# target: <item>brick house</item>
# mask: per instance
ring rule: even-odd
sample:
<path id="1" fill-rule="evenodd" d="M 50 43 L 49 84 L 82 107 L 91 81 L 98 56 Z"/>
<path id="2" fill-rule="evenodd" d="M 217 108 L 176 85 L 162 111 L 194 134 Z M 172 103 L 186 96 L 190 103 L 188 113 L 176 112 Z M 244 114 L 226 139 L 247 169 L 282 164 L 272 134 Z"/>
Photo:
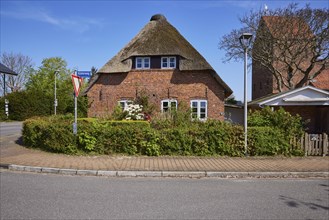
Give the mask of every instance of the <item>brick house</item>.
<path id="1" fill-rule="evenodd" d="M 314 133 L 329 132 L 329 69 L 323 69 L 320 74 L 299 88 L 289 90 L 289 88 L 283 84 L 280 93 L 277 86 L 277 80 L 273 74 L 264 66 L 259 61 L 253 60 L 252 65 L 252 101 L 247 104 L 251 108 L 260 108 L 266 106 L 270 106 L 274 108 L 282 107 L 287 111 L 293 114 L 299 114 L 306 121 L 310 122 L 307 124 L 308 132 Z M 262 37 L 256 37 L 255 44 L 268 46 L 267 50 L 269 54 L 274 53 L 278 53 L 286 57 L 286 53 L 271 44 L 266 42 L 267 36 L 279 39 L 287 32 L 291 32 L 291 36 L 295 36 L 304 35 L 299 39 L 307 40 L 312 34 L 308 25 L 293 18 L 285 18 L 274 16 L 265 16 L 261 18 L 259 28 L 262 33 Z M 284 80 L 290 77 L 292 84 L 296 84 L 302 79 L 303 74 L 296 69 L 292 75 L 291 70 L 281 61 L 276 61 L 274 68 L 278 69 L 282 74 Z M 309 66 L 310 62 L 304 55 L 298 63 L 300 68 L 304 69 Z M 316 65 L 312 73 L 320 69 L 323 65 Z M 296 27 L 298 22 L 299 27 L 295 29 L 292 26 Z M 307 53 L 307 47 L 305 47 L 305 53 Z M 289 25 L 285 25 L 288 21 Z M 279 30 L 274 28 L 279 28 Z"/>
<path id="2" fill-rule="evenodd" d="M 116 106 L 121 105 L 123 109 L 130 101 L 135 99 L 142 92 L 148 96 L 150 102 L 156 106 L 156 112 L 164 112 L 177 107 L 180 103 L 184 103 L 191 107 L 193 117 L 203 120 L 208 118 L 224 120 L 224 99 L 231 95 L 232 91 L 197 50 L 169 23 L 163 15 L 154 15 L 142 30 L 122 49 L 100 69 L 90 82 L 86 92 L 89 102 L 88 117 L 101 117 L 111 114 Z"/>

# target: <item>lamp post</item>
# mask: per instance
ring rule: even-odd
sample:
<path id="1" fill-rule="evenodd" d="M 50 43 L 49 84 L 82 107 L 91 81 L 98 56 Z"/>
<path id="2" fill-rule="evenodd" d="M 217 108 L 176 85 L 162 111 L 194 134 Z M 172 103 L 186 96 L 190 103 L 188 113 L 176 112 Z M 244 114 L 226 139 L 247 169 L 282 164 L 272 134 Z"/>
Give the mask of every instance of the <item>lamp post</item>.
<path id="1" fill-rule="evenodd" d="M 248 49 L 250 45 L 252 37 L 252 34 L 250 33 L 243 33 L 239 38 L 240 43 L 244 51 L 244 144 L 245 156 L 249 155 L 247 153 L 247 57 Z"/>
<path id="2" fill-rule="evenodd" d="M 56 98 L 57 93 L 56 95 L 57 90 L 56 81 L 57 75 L 59 72 L 57 69 L 54 73 L 54 80 L 55 78 L 54 83 L 54 115 L 56 115 L 57 106 L 58 102 L 57 104 L 57 96 Z"/>

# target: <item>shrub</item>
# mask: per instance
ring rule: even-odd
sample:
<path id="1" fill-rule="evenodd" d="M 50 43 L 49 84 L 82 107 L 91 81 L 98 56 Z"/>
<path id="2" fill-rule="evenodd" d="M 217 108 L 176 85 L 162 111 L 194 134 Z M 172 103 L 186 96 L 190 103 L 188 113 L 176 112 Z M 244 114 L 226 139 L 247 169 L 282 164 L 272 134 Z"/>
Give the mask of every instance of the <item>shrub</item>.
<path id="1" fill-rule="evenodd" d="M 49 116 L 53 114 L 54 110 L 54 100 L 53 96 L 45 96 L 42 92 L 38 91 L 21 91 L 17 92 L 8 93 L 4 99 L 4 97 L 0 98 L 0 120 L 6 120 L 4 109 L 4 101 L 6 97 L 9 101 L 9 119 L 12 120 L 22 121 L 29 118 L 37 116 Z M 57 109 L 57 114 L 65 114 L 74 113 L 74 109 L 73 98 L 68 100 L 67 96 L 65 100 L 58 99 L 60 103 Z M 81 117 L 85 117 L 87 113 L 87 97 L 78 97 L 78 115 Z"/>
<path id="2" fill-rule="evenodd" d="M 282 131 L 289 137 L 301 137 L 304 131 L 303 128 L 303 123 L 302 119 L 299 115 L 293 116 L 288 112 L 287 112 L 282 108 L 277 109 L 279 110 L 273 111 L 268 106 L 264 108 L 263 109 L 252 112 L 250 112 L 248 119 L 248 126 L 253 127 L 268 127 L 277 128 Z"/>
<path id="3" fill-rule="evenodd" d="M 23 136 L 23 140 L 26 145 L 31 147 L 38 148 L 53 152 L 64 153 L 76 153 L 79 149 L 74 148 L 75 144 L 75 138 L 72 131 L 72 125 L 71 120 L 63 120 L 63 117 L 59 116 L 60 117 L 40 117 L 34 118 L 27 120 L 23 123 L 23 130 L 22 132 Z"/>
<path id="4" fill-rule="evenodd" d="M 269 155 L 269 156 L 281 154 L 285 155 L 289 155 L 290 154 L 289 149 L 289 137 L 287 140 L 287 138 L 278 128 L 264 127 L 251 127 L 248 131 L 248 153 L 252 156 L 258 156 Z"/>
<path id="5" fill-rule="evenodd" d="M 191 155 L 204 156 L 211 155 L 234 156 L 240 156 L 244 155 L 244 144 L 243 127 L 215 120 L 209 120 L 205 122 L 195 121 L 191 121 L 184 123 L 180 120 L 175 122 L 174 119 L 158 119 L 154 122 L 150 123 L 145 121 L 111 121 L 100 119 L 81 118 L 78 122 L 78 132 L 75 137 L 72 132 L 73 115 L 62 115 L 49 117 L 37 117 L 25 121 L 23 129 L 23 140 L 26 145 L 39 148 L 50 151 L 71 154 L 112 154 L 143 155 L 155 156 L 164 155 Z M 248 132 L 248 154 L 252 156 L 271 155 L 300 155 L 301 151 L 295 150 L 290 147 L 289 142 L 290 138 L 280 126 L 272 127 L 260 126 L 262 127 L 249 127 Z"/>

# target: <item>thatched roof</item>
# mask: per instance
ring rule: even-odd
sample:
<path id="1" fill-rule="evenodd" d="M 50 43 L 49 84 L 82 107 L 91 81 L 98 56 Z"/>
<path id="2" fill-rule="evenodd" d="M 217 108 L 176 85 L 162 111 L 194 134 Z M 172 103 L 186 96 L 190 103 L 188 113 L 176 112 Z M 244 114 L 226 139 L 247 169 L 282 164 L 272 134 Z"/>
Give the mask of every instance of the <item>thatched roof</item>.
<path id="1" fill-rule="evenodd" d="M 174 55 L 180 56 L 181 57 L 179 66 L 180 70 L 207 70 L 212 68 L 204 58 L 198 52 L 166 19 L 163 15 L 154 15 L 151 19 L 139 33 L 115 56 L 102 67 L 99 71 L 101 73 L 107 73 L 126 72 L 130 71 L 132 66 L 131 57 L 140 56 Z"/>
<path id="2" fill-rule="evenodd" d="M 165 55 L 172 56 L 180 56 L 178 68 L 182 71 L 197 70 L 211 70 L 213 73 L 216 79 L 225 89 L 227 94 L 231 95 L 232 90 L 226 85 L 200 53 L 178 32 L 176 28 L 171 25 L 163 15 L 158 14 L 153 16 L 150 20 L 138 34 L 121 50 L 110 60 L 105 65 L 99 69 L 98 73 L 90 82 L 90 86 L 97 81 L 98 75 L 99 74 L 106 74 L 128 72 L 132 69 L 132 58 L 138 56 L 161 56 Z"/>

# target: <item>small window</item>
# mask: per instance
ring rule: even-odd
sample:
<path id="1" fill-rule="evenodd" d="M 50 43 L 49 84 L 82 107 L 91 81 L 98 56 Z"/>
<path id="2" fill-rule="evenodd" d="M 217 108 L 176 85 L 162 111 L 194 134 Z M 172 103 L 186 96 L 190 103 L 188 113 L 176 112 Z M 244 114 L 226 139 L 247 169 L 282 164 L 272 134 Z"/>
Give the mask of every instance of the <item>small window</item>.
<path id="1" fill-rule="evenodd" d="M 164 69 L 172 69 L 176 68 L 176 57 L 162 57 L 161 60 L 161 68 Z"/>
<path id="2" fill-rule="evenodd" d="M 136 60 L 136 69 L 150 69 L 150 57 L 136 57 L 135 62 Z"/>
<path id="3" fill-rule="evenodd" d="M 136 69 L 142 69 L 143 65 L 143 61 L 142 58 L 136 58 Z"/>
<path id="4" fill-rule="evenodd" d="M 120 100 L 119 102 L 118 100 L 118 104 L 121 108 L 123 112 L 124 111 L 127 109 L 129 103 L 130 104 L 133 102 L 129 100 Z"/>
<path id="5" fill-rule="evenodd" d="M 103 93 L 101 89 L 99 92 L 99 101 L 102 101 L 103 99 Z"/>
<path id="6" fill-rule="evenodd" d="M 207 119 L 207 101 L 205 100 L 192 100 L 191 103 L 191 115 L 192 119 L 196 119 L 205 120 Z"/>
<path id="7" fill-rule="evenodd" d="M 176 111 L 177 109 L 177 100 L 170 99 L 172 100 L 162 100 L 161 103 L 161 111 L 163 112 Z"/>

